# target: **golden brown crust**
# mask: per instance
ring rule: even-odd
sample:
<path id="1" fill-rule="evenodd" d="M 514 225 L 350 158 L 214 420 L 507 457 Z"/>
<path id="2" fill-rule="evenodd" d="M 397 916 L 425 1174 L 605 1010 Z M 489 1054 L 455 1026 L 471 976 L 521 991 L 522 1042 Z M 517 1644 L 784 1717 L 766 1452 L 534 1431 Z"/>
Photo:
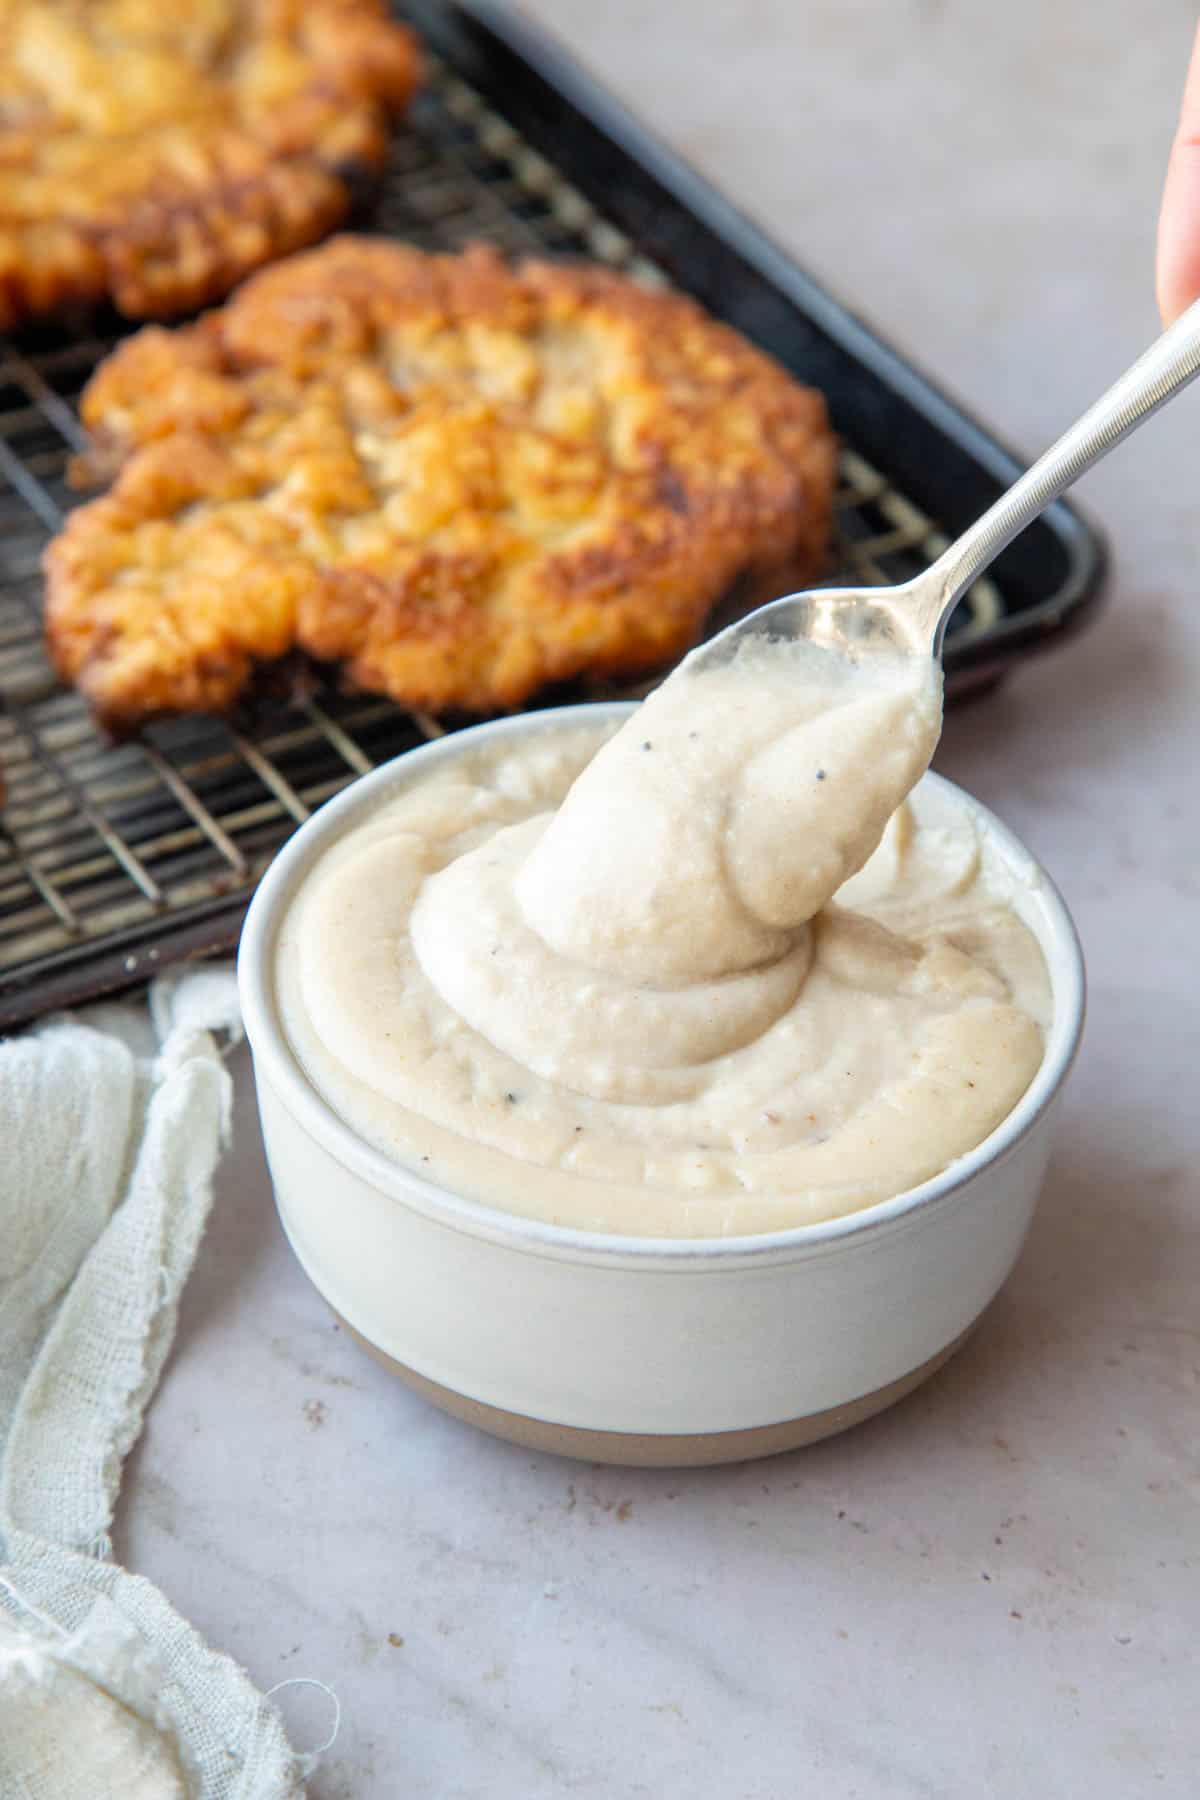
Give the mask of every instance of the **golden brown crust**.
<path id="1" fill-rule="evenodd" d="M 76 510 L 46 554 L 48 639 L 55 662 L 116 730 L 157 713 L 232 706 L 260 663 L 295 649 L 343 666 L 351 683 L 421 708 L 487 711 L 520 703 L 542 685 L 584 674 L 627 676 L 662 667 L 693 641 L 709 608 L 744 574 L 780 588 L 818 572 L 829 528 L 835 452 L 822 398 L 684 297 L 642 289 L 605 270 L 533 263 L 512 270 L 488 248 L 440 257 L 388 242 L 344 238 L 257 275 L 225 308 L 173 333 L 152 327 L 129 340 L 96 372 L 82 403 L 102 463 L 120 468 L 110 494 Z"/>
<path id="2" fill-rule="evenodd" d="M 0 331 L 71 302 L 110 300 L 130 318 L 167 317 L 222 297 L 251 269 L 322 236 L 347 214 L 353 173 L 378 168 L 386 155 L 388 119 L 404 110 L 419 76 L 413 35 L 389 19 L 385 0 L 0 0 Z"/>

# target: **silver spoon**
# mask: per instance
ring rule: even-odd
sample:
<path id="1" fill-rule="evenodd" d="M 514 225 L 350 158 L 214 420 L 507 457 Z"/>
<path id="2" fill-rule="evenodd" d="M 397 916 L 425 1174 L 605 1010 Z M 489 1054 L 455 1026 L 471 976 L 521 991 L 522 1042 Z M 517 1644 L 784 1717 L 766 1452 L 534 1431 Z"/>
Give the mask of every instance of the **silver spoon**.
<path id="1" fill-rule="evenodd" d="M 963 593 L 1003 549 L 1083 474 L 1200 374 L 1200 301 L 1196 302 L 970 527 L 924 572 L 904 584 L 888 588 L 834 588 L 810 590 L 777 599 L 742 618 L 693 652 L 688 665 L 693 671 L 728 660 L 745 636 L 805 639 L 852 656 L 876 649 L 940 658 L 948 620 Z"/>

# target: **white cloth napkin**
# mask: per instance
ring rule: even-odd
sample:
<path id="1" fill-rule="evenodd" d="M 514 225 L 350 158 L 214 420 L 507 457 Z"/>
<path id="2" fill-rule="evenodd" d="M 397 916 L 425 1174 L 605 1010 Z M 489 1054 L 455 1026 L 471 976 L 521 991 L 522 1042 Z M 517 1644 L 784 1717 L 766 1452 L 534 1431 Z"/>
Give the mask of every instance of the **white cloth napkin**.
<path id="1" fill-rule="evenodd" d="M 213 1173 L 229 1128 L 231 1088 L 214 1033 L 233 1038 L 240 1032 L 234 979 L 228 970 L 201 969 L 162 977 L 151 991 L 150 1024 L 142 1007 L 104 1006 L 82 1017 L 52 1019 L 27 1035 L 0 1043 L 0 1800 L 277 1800 L 302 1794 L 306 1762 L 292 1754 L 277 1711 L 230 1658 L 209 1649 L 153 1585 L 113 1564 L 108 1536 L 124 1458 L 136 1438 L 174 1335 L 178 1297 L 191 1267 L 211 1203 Z"/>

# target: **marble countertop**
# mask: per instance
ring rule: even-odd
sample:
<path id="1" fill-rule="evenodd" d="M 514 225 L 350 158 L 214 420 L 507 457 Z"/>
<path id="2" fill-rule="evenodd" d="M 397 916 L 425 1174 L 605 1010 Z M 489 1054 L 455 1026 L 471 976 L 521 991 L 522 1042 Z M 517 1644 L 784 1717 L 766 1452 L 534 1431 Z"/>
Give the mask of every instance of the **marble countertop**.
<path id="1" fill-rule="evenodd" d="M 1076 913 L 1091 970 L 1091 1021 L 1044 1198 L 1021 1265 L 975 1337 L 946 1371 L 901 1407 L 839 1440 L 770 1462 L 702 1473 L 620 1472 L 541 1458 L 477 1436 L 399 1388 L 345 1339 L 287 1251 L 274 1219 L 244 1051 L 237 1059 L 237 1132 L 169 1368 L 127 1472 L 117 1549 L 265 1687 L 294 1675 L 320 1677 L 341 1697 L 343 1729 L 310 1788 L 315 1800 L 539 1800 L 562 1794 L 762 1800 L 1054 1795 L 1195 1800 L 1200 1752 L 1195 1705 L 1200 1617 L 1200 1111 L 1197 1105 L 1200 683 L 1199 393 L 1185 399 L 1092 477 L 1083 496 L 1116 548 L 1110 609 L 1093 632 L 949 720 L 938 765 L 998 810 L 1046 860 Z M 663 0 L 651 11 L 633 0 L 539 0 L 531 9 L 834 287 L 1020 447 L 1040 448 L 1151 335 L 1153 219 L 1194 9 L 1165 6 L 1132 31 L 1125 0 L 1018 0 L 990 9 L 914 0 L 867 8 L 828 0 Z M 310 1689 L 282 1696 L 300 1742 L 324 1736 L 327 1702 Z"/>

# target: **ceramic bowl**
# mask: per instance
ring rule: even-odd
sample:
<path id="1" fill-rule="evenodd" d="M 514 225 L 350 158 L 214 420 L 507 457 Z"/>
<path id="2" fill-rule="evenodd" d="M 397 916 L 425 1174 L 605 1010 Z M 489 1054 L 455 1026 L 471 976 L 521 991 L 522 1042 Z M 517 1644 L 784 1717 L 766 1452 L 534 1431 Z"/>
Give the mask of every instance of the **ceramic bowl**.
<path id="1" fill-rule="evenodd" d="M 1014 905 L 1043 948 L 1052 982 L 1054 1014 L 1042 1066 L 1021 1101 L 984 1143 L 923 1185 L 838 1220 L 740 1238 L 666 1240 L 590 1233 L 513 1216 L 446 1189 L 391 1160 L 357 1135 L 322 1099 L 291 1052 L 277 1014 L 273 978 L 277 930 L 296 888 L 317 858 L 400 788 L 492 737 L 543 731 L 560 721 L 617 717 L 628 708 L 608 706 L 521 715 L 436 740 L 359 779 L 297 831 L 272 864 L 251 905 L 239 954 L 239 979 L 267 1152 L 282 1224 L 306 1273 L 353 1333 L 403 1379 L 441 1407 L 494 1433 L 526 1445 L 601 1462 L 676 1465 L 729 1461 L 793 1448 L 857 1423 L 913 1390 L 960 1346 L 1011 1270 L 1026 1234 L 1046 1169 L 1054 1120 L 1079 1041 L 1084 1014 L 1084 972 L 1077 936 L 1061 897 L 1027 851 L 997 819 L 970 801 L 979 828 L 1018 878 Z"/>

